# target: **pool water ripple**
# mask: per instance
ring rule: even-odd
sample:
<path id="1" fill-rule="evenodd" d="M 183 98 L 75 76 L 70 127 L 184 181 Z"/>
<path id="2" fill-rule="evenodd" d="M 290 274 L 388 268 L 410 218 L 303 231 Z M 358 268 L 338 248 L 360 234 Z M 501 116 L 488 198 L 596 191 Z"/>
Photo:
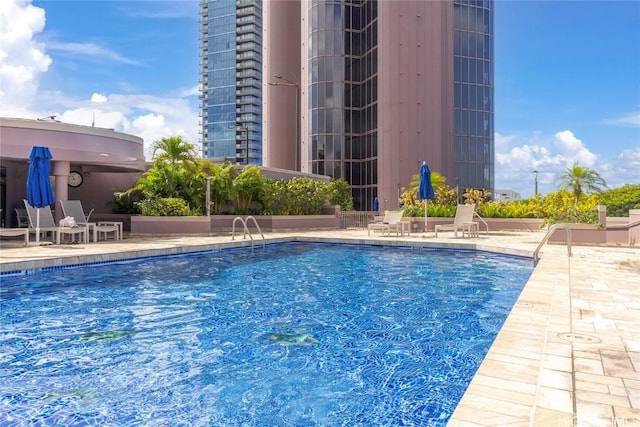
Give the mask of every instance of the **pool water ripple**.
<path id="1" fill-rule="evenodd" d="M 62 424 L 67 425 L 115 425 L 266 426 L 395 425 L 430 426 L 445 425 L 533 269 L 530 260 L 468 251 L 418 250 L 314 244 L 269 245 L 266 251 L 235 250 L 47 272 L 45 281 L 41 275 L 4 277 L 0 293 L 0 425 Z"/>

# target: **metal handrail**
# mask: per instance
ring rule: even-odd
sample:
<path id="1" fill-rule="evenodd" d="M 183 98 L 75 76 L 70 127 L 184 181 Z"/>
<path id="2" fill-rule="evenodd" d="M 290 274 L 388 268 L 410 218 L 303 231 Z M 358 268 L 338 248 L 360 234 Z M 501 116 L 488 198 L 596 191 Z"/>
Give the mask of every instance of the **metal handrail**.
<path id="1" fill-rule="evenodd" d="M 247 225 L 247 220 L 251 219 L 254 223 L 262 238 L 263 242 L 263 248 L 265 248 L 265 239 L 263 234 L 256 220 L 253 216 L 248 216 L 244 219 L 239 216 L 234 219 L 232 226 L 232 240 L 235 240 L 235 226 L 238 219 L 242 223 L 243 227 L 243 239 L 246 239 L 247 233 L 251 241 L 251 246 L 253 250 L 253 243 L 254 239 Z"/>
<path id="2" fill-rule="evenodd" d="M 262 238 L 263 244 L 263 249 L 265 246 L 265 239 L 260 227 L 257 222 L 257 221 L 254 217 L 250 215 L 245 218 L 245 231 L 251 235 L 249 230 L 246 224 L 249 219 L 251 219 L 259 232 Z"/>
<path id="3" fill-rule="evenodd" d="M 542 247 L 548 240 L 556 229 L 561 228 L 565 229 L 566 235 L 566 239 L 568 251 L 568 256 L 570 257 L 572 256 L 571 245 L 571 231 L 570 227 L 565 224 L 553 224 L 548 230 L 544 237 L 535 250 L 533 254 L 534 266 L 536 266 L 539 260 L 539 255 L 538 257 L 539 252 Z"/>
<path id="4" fill-rule="evenodd" d="M 489 227 L 488 223 L 476 212 L 474 210 L 474 216 L 475 216 L 485 225 L 486 229 L 486 233 L 488 236 Z"/>

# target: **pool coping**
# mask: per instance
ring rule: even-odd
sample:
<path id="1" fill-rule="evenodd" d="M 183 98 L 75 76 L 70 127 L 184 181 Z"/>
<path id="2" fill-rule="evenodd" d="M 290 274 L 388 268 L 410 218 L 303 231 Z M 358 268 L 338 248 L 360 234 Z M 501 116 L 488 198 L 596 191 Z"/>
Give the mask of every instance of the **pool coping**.
<path id="1" fill-rule="evenodd" d="M 640 254 L 637 248 L 610 248 L 574 247 L 574 257 L 568 258 L 565 246 L 545 246 L 540 260 L 450 420 L 448 426 L 489 426 L 513 424 L 534 426 L 613 425 L 640 425 L 640 302 L 640 292 L 635 271 L 619 267 Z M 251 246 L 253 242 L 246 240 L 229 241 L 229 235 L 216 238 L 189 239 L 173 237 L 125 240 L 126 245 L 90 245 L 92 253 L 80 253 L 71 249 L 50 250 L 35 248 L 38 253 L 23 249 L 13 262 L 5 249 L 0 256 L 0 272 L 21 270 L 25 273 L 40 269 L 92 263 L 116 262 L 130 259 L 182 254 Z M 425 239 L 419 236 L 392 238 L 355 233 L 295 233 L 266 236 L 266 242 L 273 243 L 297 241 L 478 250 L 532 258 L 536 245 L 542 238 L 541 234 L 511 234 L 512 244 L 502 243 L 501 236 L 476 239 Z M 575 337 L 594 337 L 598 342 L 578 342 Z M 255 241 L 254 250 L 262 245 Z"/>

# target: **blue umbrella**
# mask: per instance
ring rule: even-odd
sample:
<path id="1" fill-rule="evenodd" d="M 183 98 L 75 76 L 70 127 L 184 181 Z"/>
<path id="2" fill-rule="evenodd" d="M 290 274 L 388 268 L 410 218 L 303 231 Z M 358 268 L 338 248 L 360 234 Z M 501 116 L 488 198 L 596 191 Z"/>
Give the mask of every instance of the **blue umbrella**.
<path id="1" fill-rule="evenodd" d="M 373 211 L 377 214 L 379 210 L 379 201 L 377 197 L 375 197 L 373 203 Z"/>
<path id="2" fill-rule="evenodd" d="M 51 166 L 50 161 L 52 158 L 49 148 L 35 146 L 31 149 L 29 170 L 27 180 L 27 200 L 30 205 L 36 208 L 41 208 L 55 203 L 53 192 L 49 178 L 50 170 Z M 39 219 L 39 209 L 36 209 L 36 244 L 39 244 Z"/>
<path id="3" fill-rule="evenodd" d="M 419 178 L 419 183 L 418 196 L 419 200 L 426 200 L 433 199 L 435 195 L 431 180 L 431 172 L 426 162 L 423 162 L 420 169 Z M 427 202 L 425 202 L 425 233 L 427 230 L 427 223 L 428 219 L 427 210 Z"/>

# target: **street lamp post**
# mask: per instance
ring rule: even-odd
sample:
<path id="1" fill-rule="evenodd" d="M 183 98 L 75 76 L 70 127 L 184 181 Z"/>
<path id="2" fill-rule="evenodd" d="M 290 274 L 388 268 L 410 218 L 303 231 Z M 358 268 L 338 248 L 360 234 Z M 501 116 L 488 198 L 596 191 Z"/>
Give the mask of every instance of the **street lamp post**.
<path id="1" fill-rule="evenodd" d="M 534 176 L 534 195 L 537 195 L 538 193 L 538 175 L 539 171 L 535 170 L 532 172 Z"/>
<path id="2" fill-rule="evenodd" d="M 300 154 L 300 96 L 300 84 L 296 82 L 290 80 L 284 77 L 280 74 L 274 74 L 273 77 L 280 80 L 284 80 L 284 82 L 269 82 L 268 85 L 275 86 L 283 86 L 294 87 L 296 90 L 296 130 L 295 153 L 295 170 L 300 172 L 300 158 L 299 160 Z"/>
<path id="3" fill-rule="evenodd" d="M 246 165 L 249 165 L 249 127 L 245 126 L 240 123 L 236 123 L 236 124 L 229 127 L 230 129 L 234 129 L 244 131 L 245 133 L 245 137 L 246 155 L 245 159 Z"/>

